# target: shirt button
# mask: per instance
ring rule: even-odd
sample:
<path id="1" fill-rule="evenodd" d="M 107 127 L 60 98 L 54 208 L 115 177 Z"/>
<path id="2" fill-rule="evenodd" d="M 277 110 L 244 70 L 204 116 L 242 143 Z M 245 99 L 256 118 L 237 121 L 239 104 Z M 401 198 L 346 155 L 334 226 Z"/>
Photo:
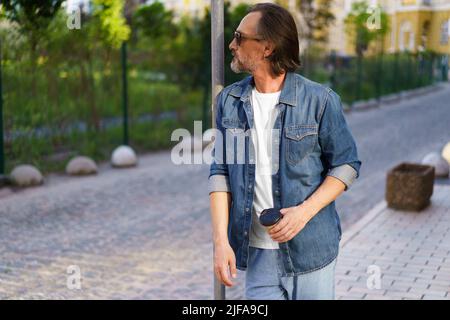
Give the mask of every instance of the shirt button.
<path id="1" fill-rule="evenodd" d="M 245 209 L 246 211 L 247 212 L 251 209 L 247 208 Z"/>
<path id="2" fill-rule="evenodd" d="M 244 231 L 244 235 L 247 236 L 248 232 L 246 231 Z"/>
<path id="3" fill-rule="evenodd" d="M 248 188 L 251 190 L 252 188 L 252 184 L 250 184 Z"/>
<path id="4" fill-rule="evenodd" d="M 276 190 L 275 193 L 276 194 L 278 195 L 279 194 L 279 190 Z"/>
<path id="5" fill-rule="evenodd" d="M 301 136 L 297 135 L 295 136 L 298 138 Z"/>

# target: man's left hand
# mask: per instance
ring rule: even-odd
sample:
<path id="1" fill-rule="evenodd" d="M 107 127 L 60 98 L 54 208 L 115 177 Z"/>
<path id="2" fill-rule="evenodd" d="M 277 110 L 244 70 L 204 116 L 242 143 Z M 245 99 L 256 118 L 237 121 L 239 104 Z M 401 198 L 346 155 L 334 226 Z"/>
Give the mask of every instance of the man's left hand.
<path id="1" fill-rule="evenodd" d="M 308 222 L 314 215 L 309 208 L 307 208 L 304 204 L 300 204 L 300 205 L 292 207 L 280 209 L 280 213 L 283 214 L 283 218 L 279 222 L 273 226 L 268 228 L 269 234 L 273 240 L 281 243 L 286 242 L 290 240 L 298 234 L 305 226 Z"/>

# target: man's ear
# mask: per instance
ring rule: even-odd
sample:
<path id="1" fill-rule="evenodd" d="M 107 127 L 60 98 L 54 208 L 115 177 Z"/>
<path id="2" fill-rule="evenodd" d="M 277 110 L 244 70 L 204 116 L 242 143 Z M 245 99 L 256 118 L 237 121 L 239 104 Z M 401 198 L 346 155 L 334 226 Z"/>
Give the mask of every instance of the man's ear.
<path id="1" fill-rule="evenodd" d="M 266 59 L 270 57 L 273 53 L 274 51 L 274 47 L 275 47 L 273 43 L 267 40 L 264 49 L 264 56 Z"/>

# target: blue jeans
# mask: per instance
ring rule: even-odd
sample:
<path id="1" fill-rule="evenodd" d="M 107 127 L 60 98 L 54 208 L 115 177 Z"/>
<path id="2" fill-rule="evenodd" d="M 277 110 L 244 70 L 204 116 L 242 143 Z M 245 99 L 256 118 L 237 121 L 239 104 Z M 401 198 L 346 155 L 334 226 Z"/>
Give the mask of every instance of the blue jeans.
<path id="1" fill-rule="evenodd" d="M 279 249 L 265 249 L 250 247 L 248 266 L 246 273 L 245 288 L 245 293 L 246 299 L 253 300 L 334 300 L 335 296 L 335 272 L 336 258 L 329 264 L 322 268 L 314 271 L 296 276 L 282 276 L 280 267 L 281 261 L 279 255 Z"/>

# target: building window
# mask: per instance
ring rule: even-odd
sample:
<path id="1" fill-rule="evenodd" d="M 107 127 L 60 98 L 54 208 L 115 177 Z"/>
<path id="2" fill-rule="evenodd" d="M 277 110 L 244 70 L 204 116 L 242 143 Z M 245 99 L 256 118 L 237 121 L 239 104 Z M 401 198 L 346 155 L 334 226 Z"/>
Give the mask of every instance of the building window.
<path id="1" fill-rule="evenodd" d="M 447 20 L 441 24 L 441 34 L 440 41 L 441 45 L 447 45 L 449 40 L 449 21 Z"/>
<path id="2" fill-rule="evenodd" d="M 400 28 L 399 41 L 399 47 L 400 51 L 414 51 L 415 47 L 415 35 L 413 31 L 412 30 L 412 26 L 411 22 L 407 21 L 403 21 L 401 24 Z"/>

